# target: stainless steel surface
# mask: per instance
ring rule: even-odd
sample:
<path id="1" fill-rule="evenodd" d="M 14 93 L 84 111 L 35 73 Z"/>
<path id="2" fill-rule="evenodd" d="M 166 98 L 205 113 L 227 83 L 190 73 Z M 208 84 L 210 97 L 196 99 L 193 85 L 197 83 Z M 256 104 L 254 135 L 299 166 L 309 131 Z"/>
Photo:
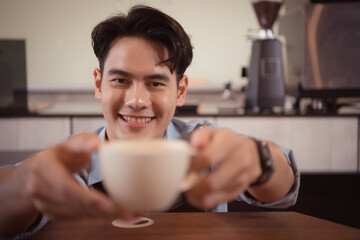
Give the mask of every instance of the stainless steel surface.
<path id="1" fill-rule="evenodd" d="M 285 46 L 286 77 L 287 93 L 291 93 L 296 95 L 297 86 L 300 82 L 305 90 L 327 90 L 350 89 L 360 89 L 360 69 L 359 65 L 360 57 L 360 50 L 359 46 L 360 38 L 360 2 L 342 2 L 318 4 L 308 4 L 303 1 L 296 1 L 297 5 L 293 5 L 295 1 L 289 1 L 284 4 L 286 10 L 284 15 L 279 18 L 279 34 L 284 36 Z"/>
<path id="2" fill-rule="evenodd" d="M 359 46 L 360 38 L 360 3 L 340 3 L 338 4 L 325 4 L 307 5 L 305 9 L 305 62 L 309 63 L 303 70 L 302 86 L 306 89 L 320 89 L 327 88 L 331 89 L 344 88 L 360 88 L 360 70 L 359 66 L 360 56 L 360 50 Z"/>

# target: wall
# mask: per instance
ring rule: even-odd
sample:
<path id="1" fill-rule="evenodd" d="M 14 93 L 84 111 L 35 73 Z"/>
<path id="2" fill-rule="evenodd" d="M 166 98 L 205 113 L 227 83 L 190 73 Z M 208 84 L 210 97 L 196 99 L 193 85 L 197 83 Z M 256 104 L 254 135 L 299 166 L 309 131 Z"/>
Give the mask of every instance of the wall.
<path id="1" fill-rule="evenodd" d="M 27 69 L 28 84 L 30 89 L 63 89 L 67 90 L 92 88 L 92 69 L 98 65 L 92 50 L 90 35 L 92 29 L 97 23 L 118 11 L 126 11 L 134 4 L 142 3 L 159 8 L 175 18 L 180 22 L 191 37 L 194 47 L 194 60 L 187 73 L 191 79 L 199 79 L 211 84 L 221 84 L 226 80 L 231 80 L 237 83 L 241 81 L 240 72 L 241 67 L 247 64 L 249 51 L 249 43 L 246 39 L 247 30 L 259 28 L 250 1 L 228 0 L 138 0 L 60 0 L 0 0 L 0 39 L 26 39 Z"/>

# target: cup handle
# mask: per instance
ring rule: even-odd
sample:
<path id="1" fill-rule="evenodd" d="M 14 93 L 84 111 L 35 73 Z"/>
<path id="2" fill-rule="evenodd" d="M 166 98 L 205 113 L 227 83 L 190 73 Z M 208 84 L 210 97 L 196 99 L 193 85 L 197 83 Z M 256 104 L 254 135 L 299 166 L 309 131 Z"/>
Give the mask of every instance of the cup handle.
<path id="1" fill-rule="evenodd" d="M 180 191 L 183 192 L 189 190 L 197 183 L 203 178 L 210 173 L 209 172 L 208 170 L 204 170 L 200 172 L 195 172 L 193 171 L 191 172 L 185 177 L 180 185 Z"/>

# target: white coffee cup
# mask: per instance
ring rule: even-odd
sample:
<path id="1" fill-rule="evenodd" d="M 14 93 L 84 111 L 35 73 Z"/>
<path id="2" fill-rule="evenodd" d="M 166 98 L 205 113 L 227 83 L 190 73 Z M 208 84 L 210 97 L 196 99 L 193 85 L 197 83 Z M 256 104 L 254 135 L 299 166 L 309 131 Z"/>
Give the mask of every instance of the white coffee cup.
<path id="1" fill-rule="evenodd" d="M 171 207 L 180 193 L 190 188 L 201 178 L 203 174 L 188 174 L 190 159 L 194 152 L 186 141 L 180 140 L 165 141 L 159 140 L 127 140 L 104 143 L 100 148 L 99 153 L 100 165 L 104 186 L 112 199 L 127 209 L 138 212 L 147 211 L 163 211 Z"/>

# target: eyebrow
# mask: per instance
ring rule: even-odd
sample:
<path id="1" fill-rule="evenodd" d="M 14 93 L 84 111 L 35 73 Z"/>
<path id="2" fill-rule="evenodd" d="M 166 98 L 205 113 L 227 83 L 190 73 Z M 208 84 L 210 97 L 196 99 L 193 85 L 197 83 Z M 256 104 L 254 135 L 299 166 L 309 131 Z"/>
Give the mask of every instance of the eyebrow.
<path id="1" fill-rule="evenodd" d="M 111 69 L 108 71 L 109 75 L 121 75 L 127 77 L 133 77 L 134 75 L 126 71 L 119 69 Z M 167 75 L 163 74 L 151 74 L 144 77 L 146 79 L 156 79 L 166 81 L 170 81 L 169 77 Z"/>
<path id="2" fill-rule="evenodd" d="M 149 79 L 156 79 L 165 81 L 169 81 L 170 80 L 168 76 L 164 74 L 152 74 L 147 76 L 144 78 Z"/>
<path id="3" fill-rule="evenodd" d="M 109 75 L 120 75 L 128 77 L 132 77 L 133 75 L 130 73 L 120 69 L 111 69 L 108 71 Z"/>

